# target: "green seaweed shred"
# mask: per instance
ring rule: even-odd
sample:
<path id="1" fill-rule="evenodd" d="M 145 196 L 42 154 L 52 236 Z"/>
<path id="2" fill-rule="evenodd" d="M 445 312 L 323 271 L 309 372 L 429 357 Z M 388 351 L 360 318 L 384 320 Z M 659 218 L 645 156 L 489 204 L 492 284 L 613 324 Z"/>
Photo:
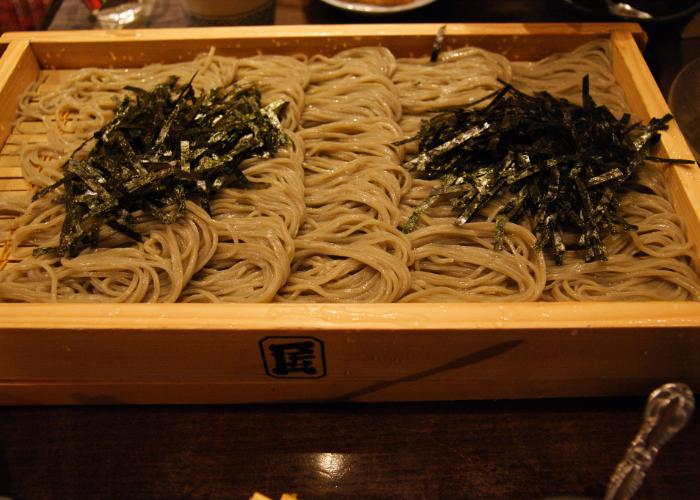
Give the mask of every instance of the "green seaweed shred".
<path id="1" fill-rule="evenodd" d="M 437 62 L 440 52 L 441 52 L 444 41 L 446 26 L 442 25 L 438 30 L 434 39 L 431 52 L 430 61 L 433 63 Z"/>
<path id="2" fill-rule="evenodd" d="M 628 113 L 617 120 L 605 106 L 597 106 L 589 92 L 589 80 L 587 75 L 582 81 L 582 106 L 544 92 L 529 96 L 502 81 L 503 87 L 479 101 L 488 103 L 479 109 L 471 105 L 443 111 L 422 123 L 419 134 L 396 144 L 418 141 L 418 155 L 403 165 L 424 178 L 442 180 L 442 188 L 434 190 L 414 211 L 403 228 L 406 233 L 414 230 L 421 214 L 441 198 L 452 196 L 452 205 L 457 213 L 456 224 L 461 225 L 471 221 L 485 203 L 497 197 L 505 200 L 496 215 L 494 248 L 502 249 L 506 222 L 519 220 L 526 215 L 532 219 L 536 238 L 535 249 L 550 251 L 558 265 L 562 263 L 566 249 L 563 236 L 565 231 L 577 235 L 586 261 L 607 260 L 604 236 L 621 231 L 635 231 L 637 227 L 626 222 L 618 213 L 619 201 L 617 196 L 624 184 L 645 161 L 679 164 L 695 163 L 688 160 L 658 158 L 647 154 L 671 119 L 670 115 L 650 120 L 648 124 L 631 123 Z M 452 187 L 459 178 L 459 184 L 471 187 L 455 198 Z"/>
<path id="3" fill-rule="evenodd" d="M 66 213 L 57 247 L 36 248 L 33 255 L 51 254 L 74 257 L 83 249 L 97 246 L 100 227 L 104 224 L 138 242 L 143 237 L 133 228 L 136 212 L 143 211 L 157 217 L 166 224 L 175 222 L 186 212 L 186 200 L 193 200 L 209 211 L 211 199 L 224 187 L 249 187 L 249 183 L 240 167 L 245 159 L 253 157 L 269 157 L 288 140 L 279 121 L 287 103 L 281 99 L 262 107 L 259 92 L 256 88 L 240 88 L 233 84 L 196 95 L 191 81 L 179 86 L 177 77 L 172 77 L 150 91 L 134 87 L 127 87 L 134 95 L 121 101 L 112 120 L 78 148 L 66 165 L 64 178 L 34 194 L 35 200 L 63 186 L 62 195 Z M 85 159 L 80 159 L 78 154 L 92 140 L 94 145 Z"/>

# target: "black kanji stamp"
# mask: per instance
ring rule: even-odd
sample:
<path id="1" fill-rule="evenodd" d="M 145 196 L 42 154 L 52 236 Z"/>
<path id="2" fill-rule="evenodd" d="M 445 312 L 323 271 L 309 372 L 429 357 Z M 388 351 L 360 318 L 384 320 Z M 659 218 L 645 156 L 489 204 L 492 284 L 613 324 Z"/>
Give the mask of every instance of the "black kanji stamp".
<path id="1" fill-rule="evenodd" d="M 283 337 L 265 337 L 259 343 L 265 371 L 268 376 L 279 378 L 320 378 L 326 376 L 326 368 L 324 346 L 322 341 L 313 337 L 297 337 L 285 336 Z"/>

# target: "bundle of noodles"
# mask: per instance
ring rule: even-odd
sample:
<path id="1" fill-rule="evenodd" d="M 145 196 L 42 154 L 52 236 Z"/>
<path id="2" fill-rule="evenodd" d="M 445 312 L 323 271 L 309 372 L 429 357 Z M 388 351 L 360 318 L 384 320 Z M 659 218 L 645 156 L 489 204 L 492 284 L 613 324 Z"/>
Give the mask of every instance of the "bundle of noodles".
<path id="1" fill-rule="evenodd" d="M 217 235 L 210 218 L 199 206 L 187 202 L 187 216 L 172 224 L 164 224 L 146 216 L 135 227 L 143 234 L 149 234 L 141 243 L 125 246 L 125 238 L 114 231 L 101 231 L 100 237 L 106 247 L 114 244 L 118 248 L 101 248 L 85 252 L 74 258 L 34 257 L 28 254 L 27 249 L 19 246 L 27 243 L 54 245 L 58 242 L 58 234 L 64 215 L 60 205 L 42 200 L 30 205 L 28 212 L 17 218 L 18 227 L 12 240 L 12 256 L 22 259 L 0 271 L 0 299 L 7 301 L 38 302 L 66 301 L 83 302 L 175 302 L 191 276 L 210 259 L 217 245 Z M 53 227 L 53 238 L 44 241 L 44 235 Z"/>
<path id="2" fill-rule="evenodd" d="M 494 232 L 492 224 L 479 222 L 456 226 L 451 204 L 437 204 L 434 208 L 421 215 L 417 230 L 407 233 L 415 255 L 411 268 L 411 288 L 401 301 L 518 301 L 538 300 L 545 283 L 545 267 L 543 255 L 532 250 L 535 239 L 530 231 L 514 224 L 506 224 L 503 249 L 499 251 L 494 250 Z M 435 110 L 470 104 L 483 98 L 503 86 L 499 81 L 511 81 L 511 64 L 503 57 L 478 48 L 469 47 L 440 54 L 435 64 L 426 58 L 399 59 L 393 79 L 405 114 L 400 124 L 407 136 L 415 135 L 422 120 Z M 410 192 L 405 194 L 401 201 L 402 225 L 425 198 L 438 186 L 440 182 L 416 179 Z"/>
<path id="3" fill-rule="evenodd" d="M 622 115 L 627 109 L 623 91 L 617 84 L 611 68 L 610 46 L 607 40 L 597 40 L 583 45 L 567 53 L 558 53 L 538 61 L 530 62 L 512 62 L 512 84 L 517 88 L 527 92 L 546 91 L 557 97 L 564 98 L 581 106 L 581 82 L 586 75 L 590 75 L 590 92 L 597 104 L 605 106 L 616 116 Z"/>
<path id="4" fill-rule="evenodd" d="M 552 262 L 547 262 L 547 281 L 542 300 L 700 300 L 700 284 L 692 263 L 692 248 L 686 237 L 682 222 L 673 209 L 666 189 L 662 165 L 647 163 L 630 182 L 622 195 L 619 213 L 626 221 L 637 226 L 638 230 L 609 235 L 605 241 L 608 252 L 608 260 L 588 263 L 582 261 L 583 251 L 569 251 L 564 264 L 559 267 Z M 590 92 L 597 104 L 607 106 L 617 117 L 628 110 L 622 89 L 616 84 L 611 65 L 609 42 L 602 40 L 586 44 L 569 53 L 554 55 L 534 63 L 513 63 L 513 83 L 526 92 L 547 91 L 553 95 L 581 104 L 580 82 L 586 74 L 590 75 Z"/>
<path id="5" fill-rule="evenodd" d="M 178 300 L 271 300 L 289 273 L 289 262 L 293 253 L 293 237 L 302 221 L 304 208 L 300 141 L 293 134 L 290 143 L 278 158 L 246 161 L 242 168 L 255 188 L 250 190 L 226 189 L 212 205 L 212 216 L 188 201 L 185 215 L 171 225 L 144 214 L 136 214 L 135 230 L 143 236 L 141 243 L 130 243 L 121 233 L 103 227 L 98 237 L 102 248 L 85 251 L 73 259 L 48 255 L 33 258 L 30 247 L 56 245 L 65 214 L 59 194 L 32 202 L 23 214 L 21 205 L 5 208 L 5 212 L 17 215 L 10 225 L 12 258 L 21 262 L 11 264 L 0 273 L 0 300 L 25 301 L 67 301 L 170 302 Z M 75 149 L 111 119 L 116 105 L 128 86 L 149 90 L 174 75 L 187 82 L 194 74 L 193 86 L 200 92 L 227 85 L 237 77 L 239 60 L 216 56 L 211 52 L 188 63 L 150 66 L 136 70 L 82 70 L 69 81 L 54 86 L 49 79 L 32 88 L 22 101 L 17 129 L 31 127 L 47 132 L 48 145 L 24 144 L 20 155 L 24 177 L 36 187 L 47 186 L 63 176 L 61 168 Z M 271 75 L 263 83 L 263 101 L 281 96 L 292 101 L 285 123 L 292 126 L 299 120 L 293 113 L 302 107 L 306 72 L 305 64 L 289 57 L 286 66 L 279 61 L 267 65 L 273 67 L 265 70 L 266 60 L 243 60 L 239 80 L 248 85 L 256 70 Z M 213 269 L 228 281 L 222 289 L 220 280 L 210 279 Z M 188 283 L 199 271 L 188 288 Z"/>
<path id="6" fill-rule="evenodd" d="M 212 260 L 191 280 L 180 299 L 189 302 L 267 302 L 272 301 L 289 276 L 291 260 L 294 254 L 294 241 L 305 215 L 304 189 L 302 164 L 304 152 L 304 144 L 301 136 L 293 131 L 298 125 L 304 104 L 304 90 L 309 81 L 309 72 L 305 63 L 294 58 L 279 56 L 259 56 L 239 60 L 235 81 L 242 87 L 254 85 L 261 90 L 263 106 L 282 97 L 288 104 L 282 123 L 290 140 L 288 145 L 280 150 L 274 158 L 249 160 L 244 163 L 243 170 L 254 189 L 226 189 L 219 193 L 211 208 L 219 243 Z"/>
<path id="7" fill-rule="evenodd" d="M 410 258 L 409 245 L 405 237 L 396 229 L 400 218 L 398 206 L 401 196 L 410 188 L 410 177 L 399 165 L 402 158 L 402 150 L 390 145 L 402 134 L 396 123 L 401 111 L 390 77 L 395 67 L 395 60 L 389 50 L 378 48 L 348 50 L 330 58 L 319 56 L 310 59 L 311 83 L 307 93 L 300 134 L 305 144 L 304 178 L 307 213 L 305 224 L 295 242 L 296 252 L 292 265 L 292 273 L 277 300 L 319 301 L 326 302 L 346 301 L 389 302 L 399 299 L 408 288 L 410 278 L 407 267 Z"/>
<path id="8" fill-rule="evenodd" d="M 508 222 L 504 228 L 503 250 L 494 251 L 495 219 L 501 203 L 497 200 L 483 207 L 471 222 L 455 227 L 455 214 L 450 203 L 438 203 L 421 213 L 415 209 L 441 185 L 436 181 L 415 181 L 413 191 L 402 199 L 403 225 L 414 223 L 419 229 L 409 234 L 416 256 L 412 271 L 412 290 L 403 300 L 443 301 L 452 300 L 671 300 L 700 298 L 700 287 L 691 263 L 691 249 L 679 220 L 672 210 L 658 165 L 645 165 L 636 178 L 631 180 L 621 198 L 619 214 L 629 223 L 638 226 L 640 230 L 609 235 L 604 242 L 608 250 L 608 260 L 585 263 L 583 250 L 570 250 L 565 253 L 563 265 L 557 265 L 540 251 L 533 251 L 532 222 L 525 217 L 518 228 Z M 556 97 L 581 103 L 581 81 L 586 74 L 590 76 L 590 93 L 596 103 L 603 104 L 619 117 L 626 109 L 622 91 L 615 83 L 611 69 L 608 42 L 597 41 L 585 45 L 568 54 L 556 55 L 534 63 L 515 63 L 511 65 L 512 82 L 522 91 L 529 93 L 546 90 Z M 462 85 L 475 87 L 476 95 L 464 97 L 464 104 L 468 104 L 488 94 L 489 89 L 501 87 L 495 76 L 507 82 L 507 71 L 499 74 L 495 71 L 504 62 L 500 56 L 482 53 L 485 66 L 492 68 L 490 76 L 484 71 L 486 82 L 481 82 L 470 76 L 462 78 Z M 432 65 L 424 60 L 423 87 L 430 87 L 430 81 L 442 82 L 442 75 L 430 75 L 440 71 L 441 62 Z M 416 92 L 405 84 L 400 99 L 414 106 Z M 457 104 L 436 95 L 432 107 L 439 108 Z M 416 123 L 405 119 L 407 134 L 416 134 Z M 564 234 L 568 249 L 575 247 L 576 237 Z M 415 60 L 399 61 L 399 67 L 417 65 Z M 441 56 L 449 61 L 454 56 L 448 53 Z M 530 279 L 524 279 L 521 273 L 530 273 Z M 488 282 L 496 286 L 480 286 Z"/>
<path id="9" fill-rule="evenodd" d="M 692 263 L 694 249 L 687 239 L 683 225 L 669 201 L 663 174 L 658 165 L 646 164 L 637 177 L 629 182 L 627 191 L 623 194 L 619 212 L 627 221 L 637 226 L 639 230 L 609 235 L 605 241 L 608 251 L 608 260 L 585 263 L 580 252 L 568 252 L 564 265 L 558 266 L 548 262 L 547 283 L 542 299 L 547 301 L 588 300 L 700 300 L 700 284 Z"/>
<path id="10" fill-rule="evenodd" d="M 187 82 L 195 75 L 192 85 L 199 91 L 208 91 L 214 88 L 224 86 L 233 81 L 237 66 L 237 59 L 216 56 L 211 51 L 190 61 L 174 64 L 156 64 L 137 69 L 110 69 L 88 68 L 79 71 L 67 81 L 62 81 L 63 75 L 59 72 L 43 71 L 37 83 L 31 86 L 21 99 L 15 131 L 25 134 L 40 134 L 40 140 L 21 143 L 20 156 L 22 174 L 25 180 L 34 186 L 41 187 L 47 186 L 63 177 L 62 167 L 72 154 L 81 144 L 110 120 L 119 101 L 129 93 L 127 86 L 138 87 L 149 91 L 172 76 L 178 77 L 181 82 Z"/>

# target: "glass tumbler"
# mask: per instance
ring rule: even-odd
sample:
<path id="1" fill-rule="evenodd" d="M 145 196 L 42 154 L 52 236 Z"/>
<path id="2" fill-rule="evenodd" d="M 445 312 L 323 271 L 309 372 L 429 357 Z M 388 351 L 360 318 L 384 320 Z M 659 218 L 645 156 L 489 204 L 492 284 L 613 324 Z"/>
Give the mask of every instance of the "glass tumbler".
<path id="1" fill-rule="evenodd" d="M 90 10 L 100 28 L 107 29 L 134 28 L 147 25 L 153 6 L 154 0 L 83 0 L 83 2 Z"/>

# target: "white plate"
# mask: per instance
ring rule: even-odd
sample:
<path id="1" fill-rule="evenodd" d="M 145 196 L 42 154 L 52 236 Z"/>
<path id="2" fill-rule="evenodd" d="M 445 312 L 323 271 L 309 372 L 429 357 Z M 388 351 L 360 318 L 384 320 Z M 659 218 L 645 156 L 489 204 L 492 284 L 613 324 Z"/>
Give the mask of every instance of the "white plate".
<path id="1" fill-rule="evenodd" d="M 341 9 L 357 13 L 366 14 L 386 14 L 402 12 L 412 10 L 427 5 L 436 1 L 437 0 L 413 0 L 404 4 L 389 6 L 385 6 L 357 3 L 351 1 L 339 0 L 320 0 L 325 3 Z"/>

